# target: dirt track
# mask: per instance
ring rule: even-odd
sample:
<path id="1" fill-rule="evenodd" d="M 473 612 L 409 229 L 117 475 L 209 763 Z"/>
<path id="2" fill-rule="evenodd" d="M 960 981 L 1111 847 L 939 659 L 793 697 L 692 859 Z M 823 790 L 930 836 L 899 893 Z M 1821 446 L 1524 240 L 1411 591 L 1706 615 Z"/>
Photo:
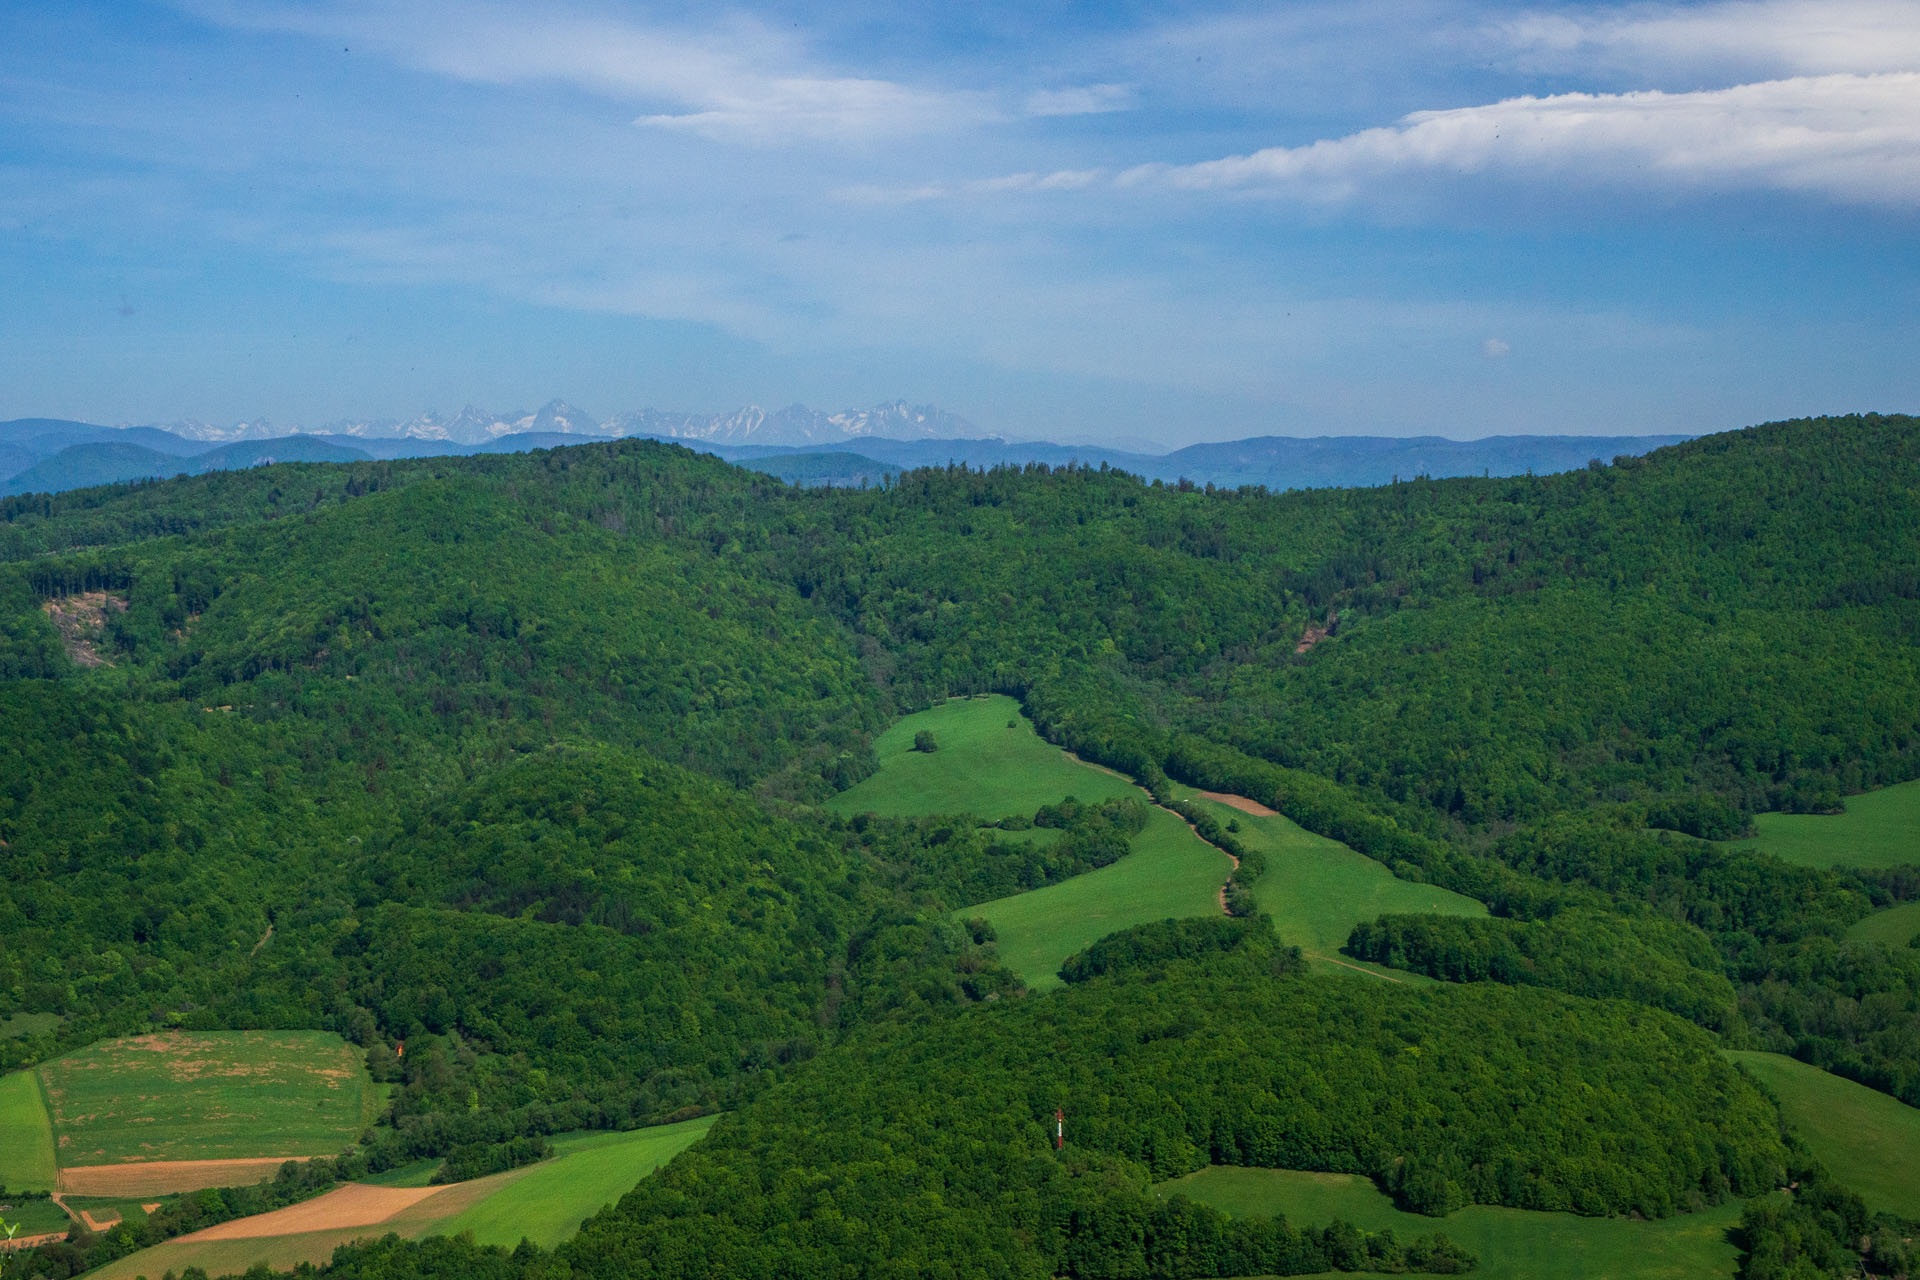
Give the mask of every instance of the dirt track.
<path id="1" fill-rule="evenodd" d="M 61 1194 L 128 1198 L 201 1189 L 209 1187 L 246 1185 L 271 1179 L 283 1163 L 308 1157 L 275 1156 L 254 1158 L 189 1161 L 159 1161 L 71 1167 L 60 1170 L 59 1179 Z"/>
<path id="2" fill-rule="evenodd" d="M 179 1238 L 186 1241 L 255 1238 L 377 1225 L 408 1208 L 446 1191 L 447 1187 L 384 1187 L 351 1183 L 312 1199 L 283 1209 L 230 1221 Z"/>

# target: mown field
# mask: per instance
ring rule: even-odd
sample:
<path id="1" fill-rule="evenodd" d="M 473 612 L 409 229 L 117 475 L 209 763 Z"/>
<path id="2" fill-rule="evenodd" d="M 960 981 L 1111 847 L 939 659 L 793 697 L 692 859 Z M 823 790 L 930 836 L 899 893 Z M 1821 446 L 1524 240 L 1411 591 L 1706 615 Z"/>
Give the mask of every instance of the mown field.
<path id="1" fill-rule="evenodd" d="M 1364 1176 L 1214 1166 L 1158 1186 L 1161 1195 L 1180 1193 L 1236 1216 L 1283 1214 L 1295 1224 L 1323 1224 L 1339 1218 L 1367 1230 L 1392 1230 L 1402 1241 L 1440 1230 L 1478 1257 L 1480 1265 L 1471 1273 L 1480 1280 L 1534 1280 L 1547 1276 L 1578 1276 L 1585 1280 L 1692 1280 L 1733 1276 L 1738 1252 L 1729 1235 L 1740 1218 L 1741 1205 L 1733 1201 L 1704 1212 L 1651 1221 L 1588 1217 L 1474 1205 L 1440 1219 L 1402 1212 Z"/>
<path id="2" fill-rule="evenodd" d="M 272 1032 L 171 1032 L 102 1042 L 43 1064 L 38 1070 L 51 1108 L 58 1163 L 63 1169 L 119 1163 L 329 1155 L 349 1147 L 375 1116 L 377 1096 L 359 1051 L 331 1032 L 276 1031 Z"/>
<path id="3" fill-rule="evenodd" d="M 562 1135 L 553 1140 L 556 1156 L 537 1165 L 439 1189 L 376 1223 L 227 1239 L 178 1239 L 142 1251 L 91 1274 L 97 1280 L 135 1280 L 199 1266 L 212 1275 L 238 1273 L 263 1261 L 278 1270 L 325 1260 L 339 1244 L 392 1232 L 411 1239 L 471 1231 L 478 1243 L 514 1246 L 524 1238 L 549 1247 L 575 1234 L 584 1219 L 617 1200 L 641 1180 L 702 1138 L 718 1117 L 703 1118 L 628 1132 Z M 423 1186 L 423 1178 L 379 1179 L 379 1186 Z M 226 1224 L 228 1231 L 247 1230 L 243 1222 Z M 307 1202 L 308 1218 L 320 1202 Z"/>
<path id="4" fill-rule="evenodd" d="M 0 1186 L 11 1190 L 50 1191 L 55 1188 L 57 1173 L 52 1127 L 38 1080 L 33 1072 L 22 1071 L 0 1076 Z"/>
<path id="5" fill-rule="evenodd" d="M 963 909 L 961 916 L 987 919 L 995 928 L 1000 959 L 1036 991 L 1059 985 L 1058 967 L 1069 956 L 1111 932 L 1152 921 L 1220 913 L 1220 890 L 1232 868 L 1225 854 L 1199 838 L 1174 814 L 1155 808 L 1144 830 L 1132 840 L 1129 854 L 1110 865 L 1043 888 Z"/>
<path id="6" fill-rule="evenodd" d="M 1904 947 L 1910 945 L 1914 938 L 1920 935 L 1920 902 L 1909 902 L 1871 914 L 1852 925 L 1847 932 L 1847 937 L 1854 940 L 1879 942 L 1892 947 Z"/>
<path id="7" fill-rule="evenodd" d="M 871 812 L 885 816 L 965 814 L 984 819 L 1026 815 L 1070 796 L 1090 802 L 1120 797 L 1146 799 L 1146 792 L 1112 772 L 1076 760 L 1037 736 L 1015 699 L 998 695 L 951 701 L 902 719 L 875 740 L 880 771 L 829 802 L 841 813 Z M 1058 985 L 1058 966 L 1070 955 L 1110 932 L 1151 921 L 1219 912 L 1219 893 L 1232 867 L 1225 854 L 1199 838 L 1174 814 L 1155 808 L 1144 830 L 1132 840 L 1129 854 L 1108 866 L 1040 889 L 965 908 L 960 914 L 993 923 L 1002 961 L 1036 991 Z M 914 751 L 912 743 L 920 732 L 934 733 L 936 752 Z M 1056 838 L 1051 832 L 1008 832 L 1003 839 Z"/>
<path id="8" fill-rule="evenodd" d="M 22 1238 L 70 1230 L 72 1220 L 58 1205 L 49 1200 L 18 1201 L 9 1196 L 0 1198 L 0 1219 L 8 1227 L 17 1227 L 15 1238 Z"/>
<path id="9" fill-rule="evenodd" d="M 1754 817 L 1757 836 L 1737 843 L 1741 847 L 1769 854 L 1805 866 L 1879 868 L 1920 864 L 1920 779 L 1845 798 L 1842 815 L 1762 813 Z"/>
<path id="10" fill-rule="evenodd" d="M 569 1135 L 554 1139 L 556 1158 L 511 1175 L 498 1191 L 445 1221 L 435 1232 L 448 1235 L 470 1230 L 480 1244 L 517 1245 L 523 1237 L 548 1247 L 574 1235 L 584 1219 L 628 1192 L 637 1182 L 701 1139 L 718 1117 L 707 1117 L 629 1132 Z"/>
<path id="11" fill-rule="evenodd" d="M 1282 815 L 1256 816 L 1183 787 L 1175 787 L 1176 796 L 1201 805 L 1223 824 L 1238 823 L 1237 839 L 1265 855 L 1268 867 L 1253 888 L 1260 909 L 1270 915 L 1280 940 L 1300 948 L 1318 967 L 1350 970 L 1357 968 L 1410 980 L 1425 980 L 1339 955 L 1354 925 L 1385 914 L 1420 913 L 1484 917 L 1487 908 L 1476 900 L 1439 887 L 1400 879 L 1381 863 L 1339 842 L 1308 832 Z"/>
<path id="12" fill-rule="evenodd" d="M 1858 1193 L 1871 1210 L 1883 1210 L 1909 1217 L 1920 1216 L 1920 1110 L 1879 1092 L 1783 1055 L 1737 1050 L 1729 1054 L 1778 1096 L 1783 1116 L 1820 1161 L 1845 1185 Z"/>
<path id="13" fill-rule="evenodd" d="M 1070 795 L 1089 803 L 1115 797 L 1141 797 L 1143 793 L 1124 778 L 1076 761 L 1037 735 L 1014 698 L 993 695 L 950 701 L 899 720 L 874 740 L 879 772 L 828 801 L 828 807 L 842 814 L 869 812 L 888 817 L 940 814 L 969 814 L 986 820 L 1027 815 Z M 922 731 L 933 733 L 937 750 L 927 754 L 913 749 L 914 738 Z"/>

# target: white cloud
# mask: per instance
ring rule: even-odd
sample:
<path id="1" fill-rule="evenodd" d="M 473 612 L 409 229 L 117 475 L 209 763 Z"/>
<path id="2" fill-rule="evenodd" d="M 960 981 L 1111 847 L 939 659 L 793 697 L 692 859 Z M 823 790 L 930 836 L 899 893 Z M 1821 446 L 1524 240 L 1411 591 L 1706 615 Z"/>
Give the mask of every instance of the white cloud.
<path id="1" fill-rule="evenodd" d="M 1510 354 L 1512 349 L 1509 343 L 1502 339 L 1495 337 L 1489 337 L 1483 341 L 1481 346 L 1482 356 L 1491 359 L 1496 359 L 1504 357 Z"/>
<path id="2" fill-rule="evenodd" d="M 1750 78 L 1920 70 L 1920 5 L 1910 0 L 1731 0 L 1693 7 L 1639 5 L 1594 11 L 1528 12 L 1494 22 L 1488 30 L 1495 44 L 1512 50 L 1518 62 L 1528 69 L 1592 72 L 1597 63 L 1649 75 L 1727 71 Z"/>
<path id="3" fill-rule="evenodd" d="M 923 88 L 865 76 L 836 75 L 815 65 L 799 42 L 743 17 L 694 32 L 557 8 L 439 0 L 420 5 L 375 4 L 352 0 L 316 5 L 242 5 L 223 0 L 198 0 L 197 11 L 222 25 L 339 40 L 433 73 L 480 84 L 558 83 L 609 98 L 660 106 L 635 120 L 641 126 L 680 129 L 734 141 L 769 142 L 792 138 L 861 142 L 992 120 L 1003 115 L 985 94 Z"/>
<path id="4" fill-rule="evenodd" d="M 1131 108 L 1132 89 L 1123 84 L 1094 84 L 1085 86 L 1056 90 L 1037 91 L 1028 95 L 1024 105 L 1026 115 L 1037 117 L 1066 116 L 1100 114 L 1124 111 Z"/>
<path id="5" fill-rule="evenodd" d="M 1277 147 L 1189 165 L 1147 164 L 1120 171 L 1080 170 L 1021 175 L 887 193 L 866 189 L 851 194 L 866 198 L 918 199 L 1106 186 L 1126 190 L 1259 193 L 1328 203 L 1394 195 L 1405 179 L 1549 181 L 1562 186 L 1613 187 L 1662 192 L 1757 190 L 1804 193 L 1837 202 L 1920 208 L 1920 73 L 1804 77 L 1689 93 L 1568 94 L 1514 98 L 1488 105 L 1416 112 L 1390 125 L 1296 147 Z"/>

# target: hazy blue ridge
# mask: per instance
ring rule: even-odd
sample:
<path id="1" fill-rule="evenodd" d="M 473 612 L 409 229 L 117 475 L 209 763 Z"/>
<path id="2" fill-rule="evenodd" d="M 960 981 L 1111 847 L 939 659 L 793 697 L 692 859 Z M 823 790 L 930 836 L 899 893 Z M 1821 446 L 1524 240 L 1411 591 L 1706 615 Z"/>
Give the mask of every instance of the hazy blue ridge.
<path id="1" fill-rule="evenodd" d="M 0 494 L 8 495 L 65 490 L 184 474 L 194 469 L 188 461 L 134 443 L 101 443 L 76 444 L 37 462 L 10 478 L 0 489 Z"/>

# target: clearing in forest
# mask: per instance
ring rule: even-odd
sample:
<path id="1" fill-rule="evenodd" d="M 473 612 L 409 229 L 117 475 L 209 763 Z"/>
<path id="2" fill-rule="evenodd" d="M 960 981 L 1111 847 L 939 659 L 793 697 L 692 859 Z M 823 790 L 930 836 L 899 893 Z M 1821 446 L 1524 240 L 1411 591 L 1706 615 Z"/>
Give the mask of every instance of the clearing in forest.
<path id="1" fill-rule="evenodd" d="M 705 1118 L 621 1133 L 585 1133 L 554 1137 L 555 1157 L 532 1166 L 449 1186 L 405 1188 L 352 1184 L 288 1209 L 231 1222 L 140 1251 L 89 1275 L 89 1280 L 132 1280 L 197 1266 L 214 1275 L 239 1273 L 262 1261 L 278 1271 L 327 1260 L 338 1245 L 391 1232 L 412 1239 L 471 1231 L 479 1243 L 513 1247 L 524 1237 L 549 1248 L 576 1234 L 582 1221 L 631 1190 L 635 1184 L 700 1139 L 718 1117 Z"/>
<path id="2" fill-rule="evenodd" d="M 0 1077 L 0 1185 L 11 1191 L 51 1191 L 56 1189 L 57 1171 L 52 1126 L 39 1083 L 32 1071 L 19 1071 Z"/>
<path id="3" fill-rule="evenodd" d="M 177 1162 L 262 1160 L 259 1172 L 241 1179 L 253 1182 L 272 1175 L 279 1159 L 336 1154 L 349 1147 L 377 1112 L 377 1095 L 359 1051 L 332 1033 L 308 1031 L 174 1032 L 105 1041 L 49 1062 L 38 1069 L 51 1108 L 58 1163 L 79 1182 L 89 1180 L 99 1166 Z M 96 1186 L 98 1194 L 127 1194 L 159 1188 L 124 1186 Z M 231 1181 L 235 1171 L 216 1167 L 203 1170 Z"/>
<path id="4" fill-rule="evenodd" d="M 1737 847 L 1771 855 L 1804 866 L 1875 868 L 1920 864 L 1920 781 L 1913 781 L 1846 798 L 1842 815 L 1763 813 L 1754 818 L 1758 836 L 1737 842 Z"/>
<path id="5" fill-rule="evenodd" d="M 1354 925 L 1388 914 L 1487 915 L 1481 902 L 1440 887 L 1401 879 L 1385 865 L 1339 842 L 1308 832 L 1282 815 L 1257 816 L 1246 808 L 1181 786 L 1174 793 L 1207 809 L 1222 825 L 1237 822 L 1236 839 L 1265 856 L 1267 868 L 1253 887 L 1258 907 L 1272 917 L 1276 934 L 1286 944 L 1297 946 L 1317 964 L 1419 981 L 1413 976 L 1339 955 Z"/>
<path id="6" fill-rule="evenodd" d="M 1895 948 L 1908 947 L 1915 937 L 1920 937 L 1920 902 L 1910 902 L 1875 912 L 1857 922 L 1847 930 L 1847 938 L 1860 941 L 1876 941 Z"/>
<path id="7" fill-rule="evenodd" d="M 1391 1230 L 1402 1242 L 1439 1231 L 1477 1256 L 1476 1280 L 1526 1280 L 1551 1275 L 1580 1276 L 1587 1280 L 1693 1280 L 1734 1275 L 1738 1252 L 1729 1235 L 1738 1223 L 1743 1205 L 1735 1200 L 1708 1210 L 1651 1222 L 1471 1205 L 1441 1219 L 1402 1212 L 1364 1176 L 1213 1166 L 1156 1187 L 1160 1195 L 1182 1194 L 1234 1216 L 1283 1215 L 1296 1226 L 1322 1226 L 1338 1218 L 1370 1231 Z M 1347 1280 L 1363 1280 L 1368 1273 L 1339 1273 Z"/>
<path id="8" fill-rule="evenodd" d="M 828 802 L 835 812 L 895 816 L 968 814 L 984 820 L 1027 815 L 1069 797 L 1090 803 L 1121 797 L 1150 802 L 1149 794 L 1117 773 L 1080 761 L 1038 737 L 1014 698 L 995 695 L 948 702 L 901 720 L 875 741 L 879 772 Z M 1232 869 L 1226 854 L 1197 837 L 1178 816 L 1155 807 L 1145 828 L 1131 841 L 1129 854 L 1110 865 L 1055 884 L 957 911 L 960 918 L 983 918 L 994 924 L 1000 960 L 1034 990 L 1058 985 L 1057 969 L 1068 956 L 1111 932 L 1152 921 L 1219 913 L 1219 890 Z M 999 832 L 1007 840 L 1049 838 L 1046 832 Z M 932 733 L 934 752 L 917 751 L 913 744 L 920 733 Z"/>
<path id="9" fill-rule="evenodd" d="M 902 719 L 874 740 L 878 772 L 827 802 L 827 807 L 846 816 L 868 811 L 884 817 L 966 813 L 987 820 L 1028 815 L 1069 795 L 1093 804 L 1114 797 L 1145 798 L 1142 792 L 1120 776 L 1078 762 L 1037 735 L 1015 699 L 1002 695 L 949 701 Z M 936 751 L 920 752 L 913 745 L 921 732 L 931 732 Z"/>
<path id="10" fill-rule="evenodd" d="M 1729 1056 L 1748 1070 L 1778 1097 L 1783 1116 L 1824 1166 L 1843 1184 L 1860 1195 L 1870 1210 L 1884 1210 L 1910 1216 L 1920 1211 L 1920 1111 L 1885 1094 L 1784 1055 L 1749 1051 L 1729 1051 Z"/>
<path id="11" fill-rule="evenodd" d="M 963 909 L 955 914 L 969 919 L 984 918 L 994 926 L 1000 960 L 1031 988 L 1041 990 L 1059 985 L 1058 968 L 1067 957 L 1116 930 L 1165 919 L 1219 914 L 1219 888 L 1232 870 L 1223 852 L 1199 838 L 1174 813 L 1154 808 L 1144 829 L 1131 841 L 1129 854 L 1110 865 L 1045 887 Z"/>

